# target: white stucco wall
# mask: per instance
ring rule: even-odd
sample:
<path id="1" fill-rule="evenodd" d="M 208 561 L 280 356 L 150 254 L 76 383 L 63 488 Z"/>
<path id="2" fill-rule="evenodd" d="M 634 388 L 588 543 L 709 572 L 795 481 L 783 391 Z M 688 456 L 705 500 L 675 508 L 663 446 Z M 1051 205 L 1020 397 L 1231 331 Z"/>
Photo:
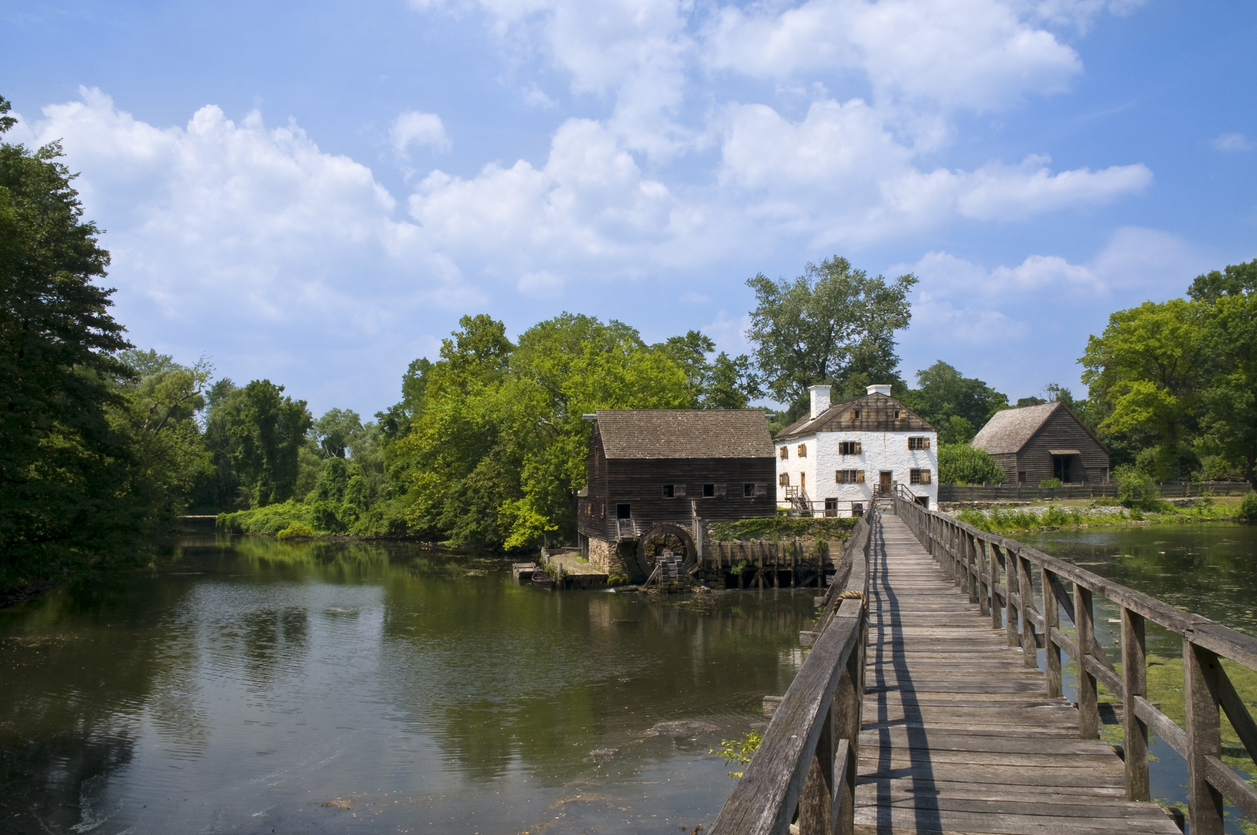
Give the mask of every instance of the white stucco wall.
<path id="1" fill-rule="evenodd" d="M 780 479 L 782 472 L 790 474 L 790 487 L 800 487 L 800 474 L 804 475 L 808 497 L 812 502 L 822 502 L 828 498 L 839 499 L 839 516 L 849 515 L 850 506 L 845 503 L 852 501 L 863 502 L 865 511 L 869 509 L 875 485 L 881 471 L 892 471 L 892 480 L 906 486 L 917 496 L 928 496 L 930 509 L 937 509 L 938 482 L 937 435 L 931 432 L 853 432 L 825 432 L 788 442 L 776 444 L 778 485 L 777 494 L 779 507 L 789 507 Z M 865 472 L 865 484 L 838 484 L 835 480 L 836 470 L 857 470 Z M 927 486 L 910 484 L 910 469 L 928 469 L 931 473 L 931 483 Z M 839 455 L 840 442 L 857 440 L 861 445 L 860 455 Z M 926 437 L 930 439 L 930 448 L 926 450 L 908 450 L 908 437 Z M 798 457 L 799 444 L 807 445 L 807 457 Z M 783 461 L 780 456 L 782 445 L 789 448 L 789 457 Z"/>

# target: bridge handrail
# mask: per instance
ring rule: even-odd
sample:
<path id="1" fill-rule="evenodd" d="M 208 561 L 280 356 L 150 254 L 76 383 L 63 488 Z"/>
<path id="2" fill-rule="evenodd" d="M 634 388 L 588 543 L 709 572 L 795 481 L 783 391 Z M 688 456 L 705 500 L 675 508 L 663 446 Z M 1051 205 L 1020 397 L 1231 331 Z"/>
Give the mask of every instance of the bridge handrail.
<path id="1" fill-rule="evenodd" d="M 1078 663 L 1079 737 L 1097 739 L 1100 725 L 1097 680 L 1121 700 L 1127 799 L 1150 800 L 1147 735 L 1150 728 L 1187 761 L 1190 831 L 1195 835 L 1221 835 L 1224 830 L 1223 798 L 1231 803 L 1251 821 L 1257 821 L 1257 791 L 1222 760 L 1220 715 L 1226 714 L 1249 756 L 1257 762 L 1257 724 L 1219 661 L 1226 658 L 1257 671 L 1257 639 L 1198 615 L 1190 613 L 1013 540 L 984 531 L 895 494 L 896 511 L 939 564 L 997 629 L 1005 628 L 1010 646 L 1022 646 L 1026 665 L 1037 668 L 1037 649 L 1045 646 L 1049 696 L 1062 696 L 1061 651 Z M 1181 727 L 1148 700 L 1144 622 L 1149 620 L 1182 637 L 1186 728 Z M 1116 669 L 1095 638 L 1093 596 L 1098 594 L 1118 605 L 1121 613 L 1121 667 Z M 1059 631 L 1061 611 L 1076 628 L 1076 641 Z M 1042 591 L 1036 602 L 1031 566 L 1038 568 Z"/>
<path id="2" fill-rule="evenodd" d="M 869 586 L 870 515 L 865 515 L 853 530 L 844 549 L 844 563 L 849 556 L 851 567 L 846 581 L 831 585 L 812 649 L 773 715 L 757 749 L 709 832 L 713 835 L 786 835 L 797 809 L 801 835 L 852 831 L 858 743 L 863 693 L 863 675 L 868 634 L 865 610 Z"/>

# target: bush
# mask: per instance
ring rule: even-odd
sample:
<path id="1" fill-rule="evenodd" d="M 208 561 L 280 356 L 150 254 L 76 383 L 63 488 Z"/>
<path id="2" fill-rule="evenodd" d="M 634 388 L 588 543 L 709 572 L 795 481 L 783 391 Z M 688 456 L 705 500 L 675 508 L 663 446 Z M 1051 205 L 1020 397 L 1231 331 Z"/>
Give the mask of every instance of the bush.
<path id="1" fill-rule="evenodd" d="M 1059 478 L 1043 479 L 1039 483 L 1039 488 L 1051 489 L 1060 487 L 1062 483 Z"/>
<path id="2" fill-rule="evenodd" d="M 285 540 L 303 538 L 313 538 L 317 536 L 316 531 L 308 525 L 299 521 L 294 521 L 285 528 L 276 534 L 276 538 L 281 541 Z"/>
<path id="3" fill-rule="evenodd" d="M 1238 514 L 1240 518 L 1250 521 L 1257 521 L 1257 493 L 1249 493 L 1242 498 L 1240 505 Z"/>
<path id="4" fill-rule="evenodd" d="M 1113 479 L 1117 484 L 1117 497 L 1119 504 L 1125 507 L 1142 511 L 1155 511 L 1160 509 L 1161 503 L 1158 489 L 1152 477 L 1147 473 L 1129 465 L 1121 465 L 1113 470 Z"/>
<path id="5" fill-rule="evenodd" d="M 940 443 L 938 448 L 939 474 L 939 483 L 954 484 L 1001 484 L 1006 482 L 1006 475 L 1002 466 L 985 450 L 973 447 L 967 444 L 950 444 Z"/>
<path id="6" fill-rule="evenodd" d="M 762 539 L 772 541 L 789 538 L 844 539 L 860 520 L 854 517 L 836 518 L 792 518 L 779 516 L 740 520 L 735 522 L 711 524 L 710 539 L 720 541 L 728 541 L 742 539 Z"/>

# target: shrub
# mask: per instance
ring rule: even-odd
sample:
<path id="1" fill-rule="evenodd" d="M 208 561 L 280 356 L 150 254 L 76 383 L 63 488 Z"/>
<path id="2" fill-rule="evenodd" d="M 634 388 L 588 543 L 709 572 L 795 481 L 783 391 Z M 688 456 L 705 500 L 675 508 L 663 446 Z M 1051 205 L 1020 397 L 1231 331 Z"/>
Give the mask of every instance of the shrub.
<path id="1" fill-rule="evenodd" d="M 299 521 L 294 521 L 276 534 L 276 538 L 281 541 L 290 539 L 309 538 L 313 538 L 317 536 L 316 531 L 308 525 Z"/>
<path id="2" fill-rule="evenodd" d="M 938 451 L 939 469 L 939 482 L 949 484 L 1003 484 L 1006 480 L 1006 475 L 1002 466 L 985 450 L 973 447 L 967 444 L 950 444 L 940 443 Z"/>
<path id="3" fill-rule="evenodd" d="M 1039 487 L 1049 489 L 1060 487 L 1062 483 L 1060 479 L 1054 477 L 1054 478 L 1042 480 L 1039 483 Z"/>
<path id="4" fill-rule="evenodd" d="M 1129 465 L 1121 465 L 1113 470 L 1113 477 L 1117 484 L 1117 494 L 1118 502 L 1125 507 L 1142 511 L 1155 511 L 1160 508 L 1161 502 L 1158 488 L 1150 475 Z"/>
<path id="5" fill-rule="evenodd" d="M 1249 493 L 1242 498 L 1239 508 L 1239 517 L 1249 521 L 1257 521 L 1257 493 Z"/>

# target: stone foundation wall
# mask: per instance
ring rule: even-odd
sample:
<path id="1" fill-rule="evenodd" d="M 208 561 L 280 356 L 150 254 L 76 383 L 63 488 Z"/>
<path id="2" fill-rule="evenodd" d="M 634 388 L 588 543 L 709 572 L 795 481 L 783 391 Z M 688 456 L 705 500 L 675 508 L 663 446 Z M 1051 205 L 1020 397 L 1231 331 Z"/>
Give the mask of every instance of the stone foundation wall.
<path id="1" fill-rule="evenodd" d="M 621 549 L 625 548 L 636 549 L 636 543 L 630 542 L 619 544 L 605 540 L 589 537 L 588 542 L 588 559 L 590 564 L 609 574 L 626 574 L 625 564 Z"/>

